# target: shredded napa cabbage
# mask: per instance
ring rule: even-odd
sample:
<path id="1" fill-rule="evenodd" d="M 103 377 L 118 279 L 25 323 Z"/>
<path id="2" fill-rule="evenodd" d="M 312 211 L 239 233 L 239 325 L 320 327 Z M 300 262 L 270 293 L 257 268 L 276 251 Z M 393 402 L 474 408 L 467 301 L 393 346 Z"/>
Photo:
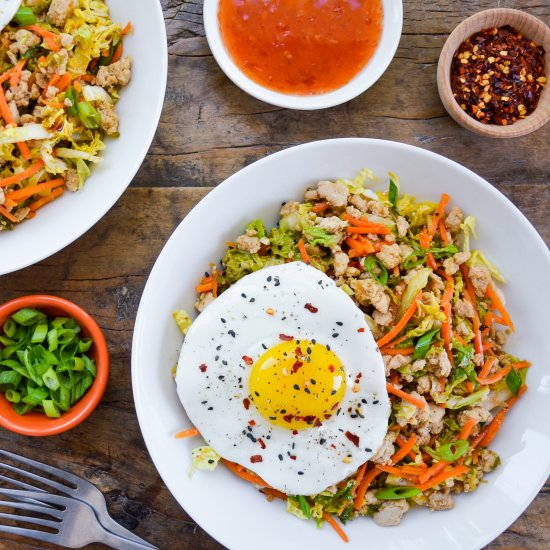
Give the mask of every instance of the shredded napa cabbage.
<path id="1" fill-rule="evenodd" d="M 192 451 L 192 463 L 190 475 L 197 469 L 202 470 L 213 471 L 217 466 L 221 458 L 221 456 L 209 446 L 203 446 L 197 448 Z"/>
<path id="2" fill-rule="evenodd" d="M 192 320 L 187 311 L 182 309 L 183 310 L 177 310 L 173 312 L 173 318 L 183 334 L 186 335 L 188 331 L 192 324 Z"/>

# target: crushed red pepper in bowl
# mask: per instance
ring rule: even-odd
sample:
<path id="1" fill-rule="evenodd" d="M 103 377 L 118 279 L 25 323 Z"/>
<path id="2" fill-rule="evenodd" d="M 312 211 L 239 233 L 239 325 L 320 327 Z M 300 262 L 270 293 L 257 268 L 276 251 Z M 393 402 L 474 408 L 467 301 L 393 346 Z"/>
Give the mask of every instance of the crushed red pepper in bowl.
<path id="1" fill-rule="evenodd" d="M 485 29 L 473 35 L 463 42 L 453 56 L 450 69 L 451 88 L 454 98 L 465 112 L 483 124 L 509 125 L 528 116 L 536 109 L 542 90 L 547 82 L 544 63 L 544 48 L 527 39 L 509 25 L 498 28 Z"/>

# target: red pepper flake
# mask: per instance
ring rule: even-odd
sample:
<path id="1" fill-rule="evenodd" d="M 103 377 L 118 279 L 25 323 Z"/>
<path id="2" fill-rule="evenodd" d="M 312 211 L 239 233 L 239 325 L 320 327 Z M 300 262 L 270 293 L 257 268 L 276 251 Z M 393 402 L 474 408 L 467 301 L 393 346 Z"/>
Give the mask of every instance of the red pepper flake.
<path id="1" fill-rule="evenodd" d="M 298 430 L 293 430 L 292 433 L 293 435 L 297 435 L 298 434 Z"/>
<path id="2" fill-rule="evenodd" d="M 252 455 L 250 458 L 251 463 L 258 463 L 263 461 L 263 459 L 261 455 Z"/>
<path id="3" fill-rule="evenodd" d="M 364 327 L 362 327 L 358 329 L 357 330 L 358 333 L 363 333 L 365 332 L 365 328 Z"/>
<path id="4" fill-rule="evenodd" d="M 258 441 L 262 449 L 265 449 L 266 447 L 266 445 L 262 438 L 259 438 Z"/>
<path id="5" fill-rule="evenodd" d="M 248 365 L 252 365 L 253 363 L 253 359 L 250 357 L 246 355 L 243 355 L 242 358 L 244 362 Z"/>
<path id="6" fill-rule="evenodd" d="M 295 354 L 297 357 L 301 357 L 303 354 L 303 353 L 300 347 L 297 347 L 295 350 Z"/>
<path id="7" fill-rule="evenodd" d="M 509 25 L 501 27 L 485 29 L 473 35 L 460 45 L 453 58 L 451 65 L 451 87 L 455 100 L 466 113 L 483 124 L 495 124 L 505 126 L 524 118 L 533 112 L 537 106 L 541 92 L 547 81 L 545 72 L 544 49 L 525 37 Z"/>
<path id="8" fill-rule="evenodd" d="M 290 459 L 295 461 L 297 457 L 295 456 L 297 455 L 289 455 L 289 457 Z"/>
<path id="9" fill-rule="evenodd" d="M 316 418 L 314 423 L 314 427 L 318 427 L 322 426 L 322 422 L 318 419 L 320 418 Z"/>
<path id="10" fill-rule="evenodd" d="M 359 436 L 355 435 L 348 431 L 346 431 L 344 435 L 345 435 L 348 440 L 350 440 L 357 448 L 359 445 L 359 440 L 360 442 Z"/>
<path id="11" fill-rule="evenodd" d="M 292 336 L 286 335 L 281 333 L 280 335 L 279 333 L 279 338 L 284 341 L 290 341 L 294 340 L 294 337 Z"/>
<path id="12" fill-rule="evenodd" d="M 243 404 L 245 409 L 248 410 L 250 406 L 250 400 L 248 398 L 244 398 L 243 400 Z"/>
<path id="13" fill-rule="evenodd" d="M 255 426 L 256 424 L 254 420 L 253 419 L 251 420 L 247 423 L 251 426 Z"/>
<path id="14" fill-rule="evenodd" d="M 303 362 L 299 361 L 296 361 L 293 366 L 292 368 L 292 372 L 294 373 L 298 372 L 299 369 L 303 366 Z"/>
<path id="15" fill-rule="evenodd" d="M 310 303 L 306 303 L 304 307 L 306 309 L 312 313 L 314 314 L 318 312 L 318 308 L 314 306 Z"/>
<path id="16" fill-rule="evenodd" d="M 293 420 L 294 416 L 295 415 L 290 414 L 286 414 L 288 415 L 283 416 L 283 420 L 286 422 L 290 423 Z"/>
<path id="17" fill-rule="evenodd" d="M 331 363 L 328 368 L 331 373 L 333 373 L 335 370 L 335 368 Z"/>
<path id="18" fill-rule="evenodd" d="M 201 364 L 199 367 L 199 368 L 202 373 L 206 372 L 207 369 L 207 365 L 205 364 Z"/>

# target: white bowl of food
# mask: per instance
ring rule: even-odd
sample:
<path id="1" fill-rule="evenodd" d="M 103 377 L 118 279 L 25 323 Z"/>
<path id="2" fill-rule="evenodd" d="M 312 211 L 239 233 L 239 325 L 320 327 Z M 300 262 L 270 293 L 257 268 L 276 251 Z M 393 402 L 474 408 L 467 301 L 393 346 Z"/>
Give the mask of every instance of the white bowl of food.
<path id="1" fill-rule="evenodd" d="M 364 548 L 364 541 L 379 549 L 427 550 L 448 547 L 471 550 L 481 548 L 505 530 L 527 507 L 549 475 L 550 428 L 545 417 L 550 346 L 544 331 L 550 289 L 532 283 L 532 273 L 550 277 L 550 252 L 522 212 L 486 181 L 451 160 L 409 145 L 371 139 L 340 139 L 303 144 L 267 157 L 236 173 L 206 196 L 179 225 L 158 258 L 144 291 L 135 326 L 132 356 L 132 381 L 138 419 L 148 450 L 167 487 L 190 516 L 216 539 L 229 548 L 254 549 L 260 539 L 265 549 L 306 546 L 333 549 L 340 543 L 336 533 L 286 513 L 287 503 L 295 514 L 354 514 L 356 502 L 362 515 L 343 526 L 351 548 Z M 353 408 L 341 407 L 343 417 L 331 425 L 334 409 L 312 426 L 296 425 L 279 406 L 272 417 L 265 411 L 287 391 L 309 389 L 314 396 L 321 381 L 279 387 L 280 375 L 301 376 L 309 364 L 292 356 L 310 344 L 293 342 L 298 337 L 312 341 L 315 334 L 317 343 L 329 344 L 347 369 L 363 357 L 371 375 L 348 377 L 344 400 L 357 396 L 368 410 L 372 431 L 364 435 Z M 288 370 L 262 380 L 257 367 L 271 351 L 290 342 Z M 325 301 L 329 295 L 306 288 L 312 271 L 320 274 L 315 284 L 341 294 L 342 306 Z M 366 379 L 374 384 L 385 375 L 392 407 L 388 425 L 385 389 L 362 386 Z M 188 331 L 185 340 L 171 315 L 182 308 L 189 312 L 194 324 L 180 312 L 178 320 Z M 346 451 L 327 468 L 327 444 Z M 315 362 L 321 377 L 339 365 L 332 360 Z M 332 501 L 337 486 L 354 492 L 348 501 Z M 370 330 L 382 351 L 388 372 L 372 346 Z M 325 479 L 330 489 L 323 495 L 333 506 L 316 496 Z M 304 408 L 299 419 L 307 422 L 309 402 L 300 398 Z M 282 420 L 289 423 L 288 439 L 280 438 Z M 270 484 L 271 503 L 257 489 Z M 348 353 L 363 342 L 371 351 Z M 293 269 L 303 270 L 303 276 L 289 276 Z M 191 471 L 194 466 L 212 469 L 216 471 Z M 350 473 L 366 458 L 368 465 Z M 193 310 L 197 298 L 202 314 Z M 289 260 L 309 261 L 313 267 Z M 451 509 L 430 514 L 429 509 Z M 380 404 L 382 412 L 368 407 Z"/>
<path id="2" fill-rule="evenodd" d="M 55 0 L 45 12 L 30 2 L 19 22 L 3 30 L 11 37 L 9 62 L 22 71 L 15 76 L 17 89 L 12 88 L 10 75 L 3 88 L 5 98 L 13 112 L 15 128 L 1 133 L 4 160 L 0 174 L 0 249 L 0 275 L 29 266 L 57 252 L 82 235 L 106 213 L 129 185 L 146 155 L 157 127 L 164 99 L 167 74 L 167 51 L 165 27 L 160 4 L 157 0 L 141 1 L 139 10 L 132 10 L 125 0 L 110 0 L 95 6 L 96 15 L 84 14 L 85 8 L 67 9 L 72 3 Z M 12 141 L 21 137 L 25 139 L 36 138 L 23 144 L 23 150 Z M 6 147 L 12 151 L 16 161 L 10 160 Z"/>
<path id="3" fill-rule="evenodd" d="M 379 0 L 361 3 L 332 0 L 328 2 L 304 2 L 298 6 L 293 2 L 237 3 L 228 0 L 205 0 L 203 10 L 205 31 L 212 53 L 224 73 L 240 88 L 254 97 L 272 105 L 300 110 L 322 109 L 341 104 L 358 96 L 374 84 L 388 67 L 398 47 L 402 29 L 403 9 L 401 0 Z"/>

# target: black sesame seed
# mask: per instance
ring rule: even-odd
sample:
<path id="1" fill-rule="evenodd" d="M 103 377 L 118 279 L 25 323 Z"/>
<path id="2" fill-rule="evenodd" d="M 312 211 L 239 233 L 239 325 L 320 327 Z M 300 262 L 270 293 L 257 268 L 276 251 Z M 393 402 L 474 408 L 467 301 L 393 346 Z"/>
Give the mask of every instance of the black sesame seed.
<path id="1" fill-rule="evenodd" d="M 330 345 L 327 344 L 326 347 L 327 351 L 330 351 L 331 350 Z"/>
<path id="2" fill-rule="evenodd" d="M 333 338 L 337 338 L 339 335 L 339 333 L 333 333 L 332 336 Z"/>
<path id="3" fill-rule="evenodd" d="M 343 326 L 343 322 L 338 321 L 335 323 L 339 326 Z"/>
<path id="4" fill-rule="evenodd" d="M 228 334 L 234 338 L 235 338 L 236 334 L 234 330 L 230 330 L 229 329 Z"/>
<path id="5" fill-rule="evenodd" d="M 373 403 L 375 405 L 379 403 L 379 401 L 378 400 L 374 400 Z"/>
<path id="6" fill-rule="evenodd" d="M 261 344 L 264 350 L 267 350 L 268 349 L 266 345 L 262 343 L 263 344 Z"/>
<path id="7" fill-rule="evenodd" d="M 207 400 L 203 401 L 200 403 L 203 404 L 203 405 L 207 403 Z"/>
<path id="8" fill-rule="evenodd" d="M 300 390 L 300 388 L 298 384 L 296 384 L 293 386 L 295 390 Z"/>
<path id="9" fill-rule="evenodd" d="M 208 463 L 211 464 L 215 463 L 214 462 L 214 460 L 212 459 L 208 459 Z"/>
<path id="10" fill-rule="evenodd" d="M 310 389 L 306 387 L 304 390 L 304 391 L 309 394 L 312 392 L 309 390 Z"/>
<path id="11" fill-rule="evenodd" d="M 283 455 L 281 454 L 279 454 L 278 457 L 281 462 L 283 459 Z"/>
<path id="12" fill-rule="evenodd" d="M 221 322 L 224 323 L 226 323 L 226 320 L 223 318 L 221 318 Z"/>
<path id="13" fill-rule="evenodd" d="M 219 375 L 218 378 L 219 380 L 224 381 L 225 377 L 224 375 Z"/>
<path id="14" fill-rule="evenodd" d="M 257 397 L 259 397 L 260 394 L 256 391 L 254 392 Z"/>
<path id="15" fill-rule="evenodd" d="M 215 357 L 215 361 L 218 361 L 219 359 L 219 355 L 216 355 Z"/>
<path id="16" fill-rule="evenodd" d="M 316 385 L 316 383 L 317 383 L 315 379 L 311 379 L 310 382 L 311 380 L 311 384 Z"/>
<path id="17" fill-rule="evenodd" d="M 319 441 L 319 443 L 320 445 L 324 445 L 326 443 L 326 439 L 322 438 Z"/>
<path id="18" fill-rule="evenodd" d="M 217 351 L 220 351 L 222 347 L 222 345 L 218 345 L 216 348 Z"/>
<path id="19" fill-rule="evenodd" d="M 213 410 L 213 407 L 210 407 L 206 410 L 210 411 Z"/>
<path id="20" fill-rule="evenodd" d="M 309 355 L 311 355 L 312 351 L 311 347 L 307 347 L 306 352 Z"/>
<path id="21" fill-rule="evenodd" d="M 331 395 L 335 395 L 336 394 L 336 390 L 332 390 L 331 393 Z"/>
<path id="22" fill-rule="evenodd" d="M 370 448 L 365 448 L 365 451 L 368 452 L 372 452 L 372 449 Z"/>
<path id="23" fill-rule="evenodd" d="M 222 364 L 225 366 L 229 365 L 227 364 L 229 363 L 225 360 L 222 360 Z"/>
<path id="24" fill-rule="evenodd" d="M 367 404 L 367 401 L 364 397 L 361 401 L 362 403 Z"/>
<path id="25" fill-rule="evenodd" d="M 273 421 L 277 420 L 276 419 L 276 417 L 274 416 L 270 416 L 269 419 Z"/>
<path id="26" fill-rule="evenodd" d="M 252 303 L 255 302 L 255 298 L 252 298 L 248 301 Z"/>
<path id="27" fill-rule="evenodd" d="M 272 276 L 268 276 L 267 279 L 268 282 L 271 282 L 272 280 Z"/>
<path id="28" fill-rule="evenodd" d="M 298 475 L 304 475 L 304 472 L 302 471 L 298 471 Z"/>
<path id="29" fill-rule="evenodd" d="M 295 442 L 293 442 L 291 447 L 294 451 L 295 447 Z"/>
<path id="30" fill-rule="evenodd" d="M 245 293 L 241 293 L 241 295 L 244 299 L 245 298 L 247 297 Z"/>
<path id="31" fill-rule="evenodd" d="M 287 410 L 286 412 L 286 409 L 281 409 L 280 412 L 280 414 L 286 414 Z"/>

